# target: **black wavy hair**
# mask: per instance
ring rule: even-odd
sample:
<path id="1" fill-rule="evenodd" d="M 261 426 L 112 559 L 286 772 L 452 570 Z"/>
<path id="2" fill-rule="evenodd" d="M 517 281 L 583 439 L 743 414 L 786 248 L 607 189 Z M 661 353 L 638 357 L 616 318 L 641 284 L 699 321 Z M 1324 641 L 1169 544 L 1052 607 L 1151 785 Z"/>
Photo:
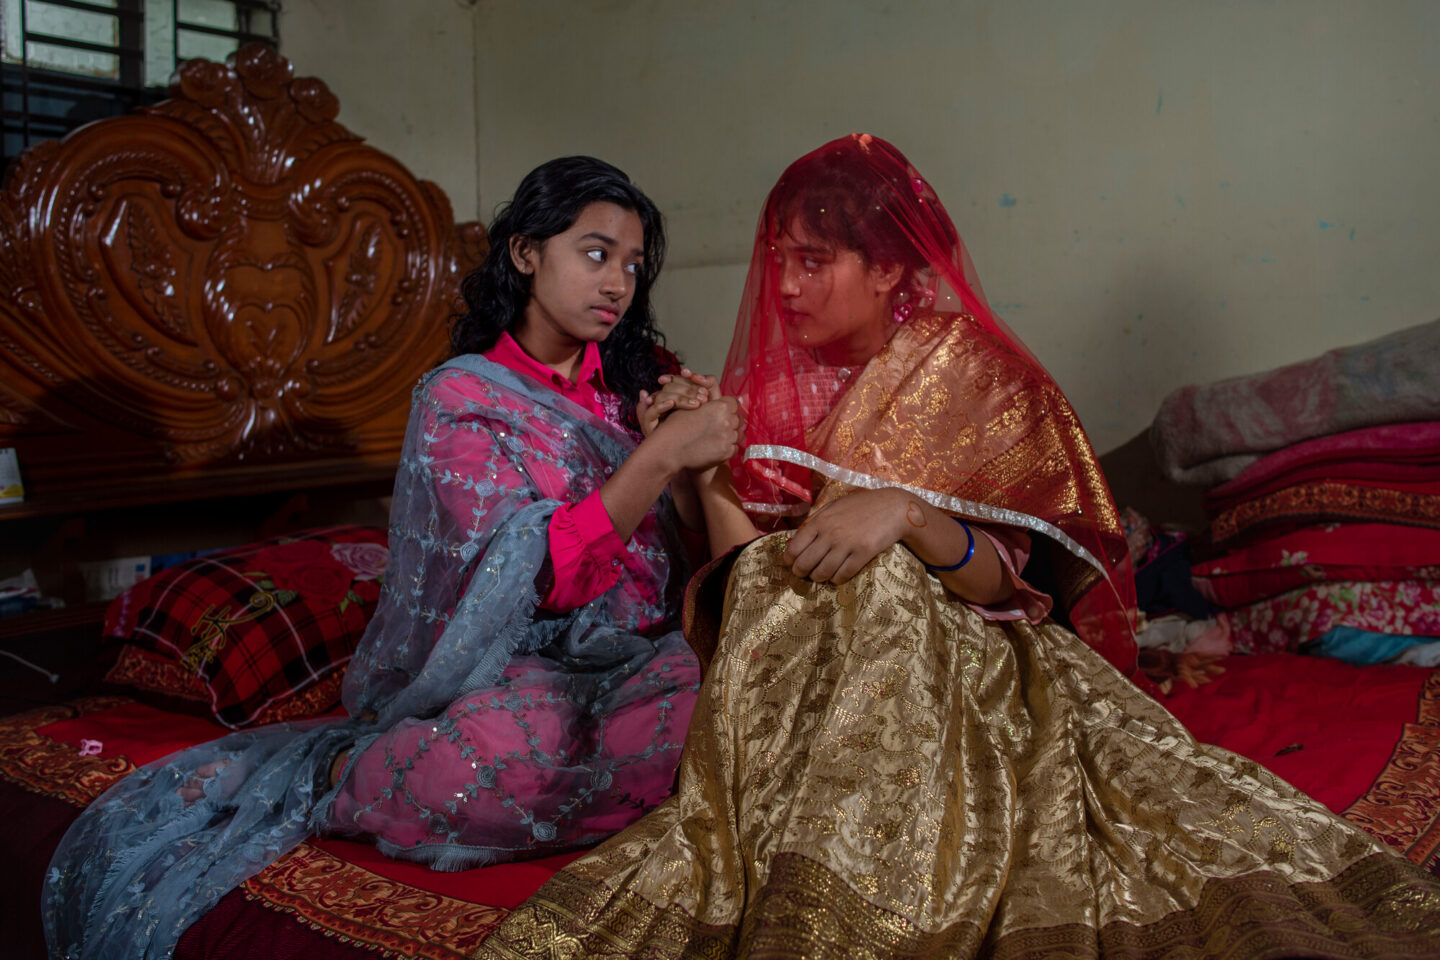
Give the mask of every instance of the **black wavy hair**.
<path id="1" fill-rule="evenodd" d="M 521 181 L 512 200 L 503 205 L 488 230 L 490 247 L 485 261 L 465 278 L 460 289 L 467 309 L 452 318 L 450 336 L 453 354 L 480 353 L 495 345 L 501 333 L 513 328 L 522 317 L 530 296 L 531 277 L 517 271 L 510 254 L 511 237 L 519 236 L 541 243 L 571 227 L 585 207 L 596 202 L 610 202 L 638 215 L 644 233 L 644 250 L 630 307 L 599 348 L 606 385 L 627 402 L 624 415 L 633 427 L 634 409 L 640 389 L 655 390 L 659 376 L 676 368 L 675 358 L 664 346 L 664 336 L 656 327 L 650 292 L 663 264 L 666 244 L 662 216 L 652 201 L 618 168 L 589 156 L 556 158 L 535 168 Z"/>

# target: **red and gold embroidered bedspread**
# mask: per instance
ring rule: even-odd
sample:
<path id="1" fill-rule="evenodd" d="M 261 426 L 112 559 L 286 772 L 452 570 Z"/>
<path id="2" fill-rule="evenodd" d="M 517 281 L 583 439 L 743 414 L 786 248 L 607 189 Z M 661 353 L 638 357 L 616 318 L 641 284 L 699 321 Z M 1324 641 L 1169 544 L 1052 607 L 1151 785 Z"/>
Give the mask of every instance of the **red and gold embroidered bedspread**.
<path id="1" fill-rule="evenodd" d="M 1358 666 L 1331 659 L 1284 654 L 1227 657 L 1225 674 L 1200 689 L 1184 689 L 1163 703 L 1201 741 L 1216 743 L 1260 763 L 1430 871 L 1440 876 L 1440 670 L 1403 666 Z"/>
<path id="2" fill-rule="evenodd" d="M 1330 660 L 1278 654 L 1229 658 L 1226 673 L 1209 686 L 1177 693 L 1164 703 L 1201 740 L 1220 744 L 1264 765 L 1432 871 L 1440 875 L 1440 671 L 1409 667 L 1357 667 Z M 387 858 L 365 843 L 320 840 L 306 843 L 247 882 L 187 933 L 176 956 L 280 957 L 279 943 L 308 960 L 379 956 L 447 960 L 469 956 L 502 919 L 574 855 L 447 874 Z M 0 779 L 52 803 L 59 799 L 78 809 L 136 766 L 226 732 L 204 720 L 168 713 L 125 698 L 107 696 L 0 718 Z M 102 742 L 99 754 L 81 755 L 81 740 Z"/>
<path id="3" fill-rule="evenodd" d="M 437 873 L 422 866 L 388 859 L 370 845 L 344 840 L 316 840 L 302 845 L 252 878 L 211 912 L 224 915 L 214 924 L 208 914 L 183 937 L 176 957 L 276 958 L 276 938 L 306 960 L 375 956 L 453 960 L 468 956 L 508 913 L 577 853 L 457 873 Z M 123 697 L 95 697 L 76 701 L 67 707 L 47 707 L 0 719 L 0 778 L 39 796 L 69 802 L 77 811 L 134 768 L 190 745 L 224 735 L 227 731 L 202 719 L 165 712 Z M 324 939 L 308 938 L 300 931 L 266 931 L 277 923 L 303 925 Z M 81 740 L 101 741 L 99 754 L 81 755 Z"/>

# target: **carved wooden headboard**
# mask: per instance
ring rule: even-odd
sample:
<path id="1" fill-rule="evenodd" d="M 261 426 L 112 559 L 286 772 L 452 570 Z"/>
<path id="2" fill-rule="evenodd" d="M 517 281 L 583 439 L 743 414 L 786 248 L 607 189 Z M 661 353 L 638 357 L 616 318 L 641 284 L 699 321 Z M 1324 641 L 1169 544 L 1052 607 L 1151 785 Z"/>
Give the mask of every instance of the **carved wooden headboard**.
<path id="1" fill-rule="evenodd" d="M 485 253 L 485 230 L 478 222 L 456 225 L 445 194 L 337 123 L 339 101 L 320 79 L 294 78 L 288 61 L 262 44 L 243 47 L 224 64 L 190 60 L 178 71 L 167 101 L 128 116 L 102 120 L 29 150 L 11 167 L 0 202 L 0 447 L 17 447 L 30 510 L 113 506 L 268 490 L 295 489 L 393 474 L 416 378 L 444 356 L 459 280 Z"/>

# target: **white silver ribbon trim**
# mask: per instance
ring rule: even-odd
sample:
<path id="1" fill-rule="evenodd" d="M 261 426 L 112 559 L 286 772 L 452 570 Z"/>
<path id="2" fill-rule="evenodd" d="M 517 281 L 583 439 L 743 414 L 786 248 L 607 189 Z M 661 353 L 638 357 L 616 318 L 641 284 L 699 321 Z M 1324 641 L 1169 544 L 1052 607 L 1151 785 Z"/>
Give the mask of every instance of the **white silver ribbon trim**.
<path id="1" fill-rule="evenodd" d="M 745 460 L 777 460 L 798 465 L 853 486 L 874 489 L 893 487 L 905 490 L 940 509 L 976 520 L 993 522 L 1029 529 L 1051 538 L 1101 573 L 1108 580 L 1108 569 L 1091 552 L 1053 524 L 1025 513 L 966 500 L 911 485 L 889 481 L 870 475 L 842 468 L 803 451 L 783 445 L 751 445 L 744 450 Z M 741 505 L 747 510 L 756 513 L 785 514 L 804 512 L 805 508 L 745 502 Z"/>

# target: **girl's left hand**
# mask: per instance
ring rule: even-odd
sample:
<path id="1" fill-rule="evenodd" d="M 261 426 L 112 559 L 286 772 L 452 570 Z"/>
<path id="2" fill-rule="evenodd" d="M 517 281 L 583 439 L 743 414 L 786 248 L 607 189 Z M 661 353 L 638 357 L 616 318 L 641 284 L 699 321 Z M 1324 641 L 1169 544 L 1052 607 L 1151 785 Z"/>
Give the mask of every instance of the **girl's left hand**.
<path id="1" fill-rule="evenodd" d="M 721 394 L 715 377 L 694 373 L 687 368 L 682 370 L 680 375 L 663 375 L 658 379 L 662 389 L 652 394 L 644 390 L 640 391 L 636 413 L 643 436 L 648 437 L 668 414 L 677 409 L 695 409 L 707 402 L 719 398 Z"/>
<path id="2" fill-rule="evenodd" d="M 882 551 L 900 541 L 903 533 L 904 514 L 911 496 L 895 487 L 876 490 L 857 490 L 827 504 L 812 513 L 792 536 L 786 551 L 786 557 L 795 575 L 819 582 L 828 581 L 838 585 L 847 582 Z"/>

